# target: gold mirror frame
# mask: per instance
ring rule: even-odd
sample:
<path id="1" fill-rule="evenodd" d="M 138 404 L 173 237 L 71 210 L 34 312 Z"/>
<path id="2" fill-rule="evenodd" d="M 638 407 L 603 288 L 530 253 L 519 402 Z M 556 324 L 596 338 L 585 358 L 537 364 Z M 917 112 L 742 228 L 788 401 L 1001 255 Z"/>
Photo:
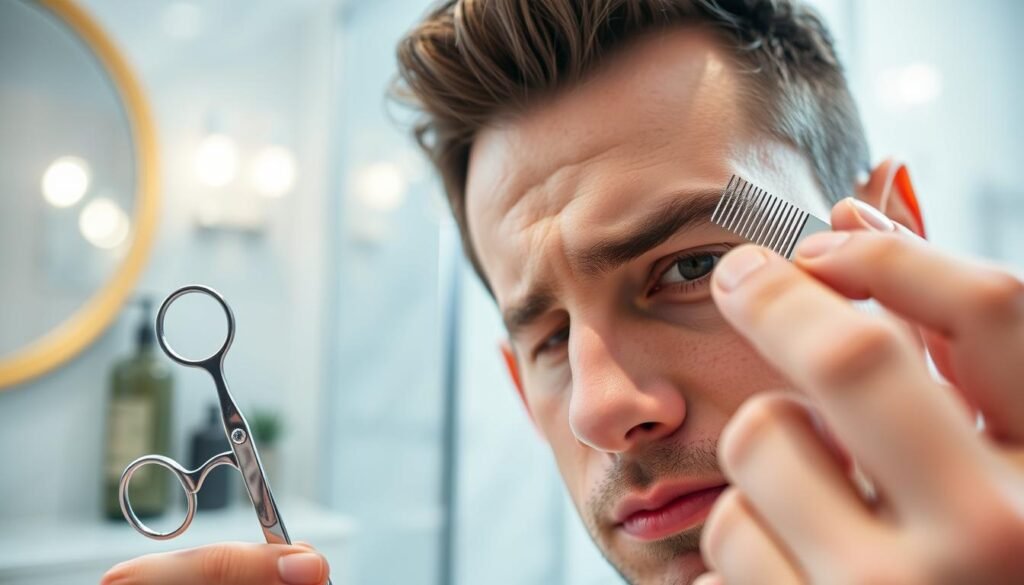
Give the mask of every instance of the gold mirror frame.
<path id="1" fill-rule="evenodd" d="M 0 361 L 0 390 L 28 381 L 50 371 L 71 359 L 93 342 L 110 324 L 137 282 L 152 247 L 157 220 L 159 173 L 155 132 L 148 104 L 134 75 L 115 45 L 91 17 L 71 0 L 37 0 L 38 4 L 52 13 L 81 38 L 102 65 L 119 95 L 130 125 L 135 161 L 136 204 L 134 211 L 134 232 L 130 250 L 110 279 L 73 314 L 50 332 Z"/>

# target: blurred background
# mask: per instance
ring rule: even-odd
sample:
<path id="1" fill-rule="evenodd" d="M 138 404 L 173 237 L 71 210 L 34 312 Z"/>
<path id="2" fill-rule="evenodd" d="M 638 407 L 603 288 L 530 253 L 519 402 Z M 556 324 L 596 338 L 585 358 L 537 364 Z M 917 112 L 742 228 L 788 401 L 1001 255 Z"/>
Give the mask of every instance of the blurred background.
<path id="1" fill-rule="evenodd" d="M 164 434 L 145 439 L 184 463 L 217 443 L 207 432 L 214 391 L 206 374 L 137 353 L 150 343 L 137 329 L 153 317 L 145 306 L 194 281 L 217 288 L 232 305 L 239 330 L 225 366 L 233 393 L 253 426 L 291 536 L 320 546 L 334 567 L 336 584 L 619 584 L 593 547 L 567 498 L 548 454 L 514 396 L 497 351 L 503 328 L 492 303 L 463 261 L 439 186 L 408 135 L 408 115 L 386 105 L 396 40 L 429 6 L 423 0 L 151 0 L 81 0 L 76 3 L 5 0 L 0 12 L 0 328 L 0 492 L 0 583 L 94 583 L 106 567 L 139 554 L 228 539 L 261 540 L 235 471 L 217 470 L 224 507 L 200 511 L 189 533 L 177 541 L 150 542 L 108 516 L 110 481 L 128 455 L 110 444 L 142 432 L 125 412 L 156 417 Z M 833 28 L 868 130 L 873 156 L 895 155 L 909 164 L 931 239 L 940 247 L 1024 267 L 1024 188 L 1016 174 L 1024 157 L 1024 77 L 1022 71 L 1024 4 L 1016 1 L 817 0 L 815 4 Z M 175 336 L 192 351 L 216 347 L 223 320 L 213 307 L 191 302 L 172 313 Z M 154 524 L 168 529 L 183 513 L 173 493 L 164 516 Z M 153 143 L 146 146 L 140 106 L 148 103 Z M 125 388 L 144 379 L 151 401 Z M 121 79 L 122 69 L 133 73 L 137 91 Z"/>

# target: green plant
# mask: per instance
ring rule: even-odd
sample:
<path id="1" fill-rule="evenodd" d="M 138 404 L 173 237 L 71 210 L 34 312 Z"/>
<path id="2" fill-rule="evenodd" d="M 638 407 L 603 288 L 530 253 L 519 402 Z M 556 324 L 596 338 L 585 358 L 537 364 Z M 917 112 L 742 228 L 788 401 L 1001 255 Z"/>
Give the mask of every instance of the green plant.
<path id="1" fill-rule="evenodd" d="M 276 412 L 271 410 L 265 410 L 255 409 L 249 419 L 250 427 L 255 441 L 260 444 L 271 445 L 275 444 L 283 433 L 284 429 L 284 425 L 282 417 Z"/>

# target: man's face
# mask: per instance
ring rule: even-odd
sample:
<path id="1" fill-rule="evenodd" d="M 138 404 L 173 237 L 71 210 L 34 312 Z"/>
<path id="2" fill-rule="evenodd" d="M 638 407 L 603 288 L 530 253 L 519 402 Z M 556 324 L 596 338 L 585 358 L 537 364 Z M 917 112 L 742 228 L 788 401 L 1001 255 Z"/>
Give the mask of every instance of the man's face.
<path id="1" fill-rule="evenodd" d="M 719 193 L 734 172 L 819 214 L 825 214 L 824 200 L 805 160 L 790 148 L 753 130 L 740 104 L 741 78 L 711 35 L 692 29 L 681 29 L 634 43 L 584 84 L 563 91 L 523 115 L 480 132 L 472 150 L 467 188 L 467 210 L 472 242 L 505 317 L 528 411 L 552 449 L 564 481 L 592 537 L 612 564 L 632 583 L 687 583 L 704 570 L 697 547 L 703 519 L 725 481 L 715 462 L 718 434 L 741 402 L 755 392 L 788 386 L 722 319 L 710 297 L 708 275 L 718 258 L 740 240 L 707 222 Z"/>

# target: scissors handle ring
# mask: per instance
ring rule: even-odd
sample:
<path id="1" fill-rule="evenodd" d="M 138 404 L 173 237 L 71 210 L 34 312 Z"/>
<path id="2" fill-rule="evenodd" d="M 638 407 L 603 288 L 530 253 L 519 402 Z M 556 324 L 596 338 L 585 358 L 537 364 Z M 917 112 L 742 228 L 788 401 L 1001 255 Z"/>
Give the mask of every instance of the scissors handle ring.
<path id="1" fill-rule="evenodd" d="M 127 466 L 121 477 L 119 485 L 119 501 L 122 513 L 130 525 L 141 534 L 156 540 L 165 540 L 172 539 L 185 532 L 193 520 L 197 506 L 197 495 L 207 475 L 216 467 L 222 465 L 230 465 L 237 468 L 236 458 L 230 450 L 213 457 L 194 471 L 187 470 L 174 460 L 161 455 L 150 455 L 138 458 Z M 185 493 L 187 506 L 185 518 L 177 528 L 167 532 L 160 532 L 152 529 L 139 519 L 132 507 L 129 497 L 129 485 L 133 475 L 145 465 L 157 465 L 168 469 L 180 483 Z"/>
<path id="2" fill-rule="evenodd" d="M 158 455 L 150 455 L 135 460 L 126 468 L 122 475 L 119 486 L 119 497 L 120 505 L 123 515 L 132 527 L 143 535 L 156 540 L 165 540 L 174 538 L 184 532 L 192 522 L 196 509 L 196 491 L 188 472 L 175 461 L 166 457 Z M 128 492 L 128 487 L 133 475 L 144 466 L 151 464 L 158 465 L 169 469 L 181 484 L 185 493 L 187 505 L 186 515 L 182 523 L 176 528 L 168 532 L 160 532 L 150 528 L 138 518 L 131 505 Z"/>
<path id="3" fill-rule="evenodd" d="M 212 366 L 218 366 L 232 343 L 235 331 L 235 321 L 233 313 L 226 301 L 217 291 L 207 286 L 194 284 L 181 287 L 169 295 L 162 303 L 157 313 L 156 324 L 157 341 L 165 353 L 173 360 L 181 365 L 204 368 L 210 370 Z M 165 319 L 167 311 L 174 302 L 183 296 L 194 293 L 203 294 L 212 298 L 220 305 L 224 312 L 227 320 L 227 333 L 224 343 L 214 354 L 207 358 L 199 360 L 188 359 L 177 353 L 166 339 L 165 330 Z"/>

